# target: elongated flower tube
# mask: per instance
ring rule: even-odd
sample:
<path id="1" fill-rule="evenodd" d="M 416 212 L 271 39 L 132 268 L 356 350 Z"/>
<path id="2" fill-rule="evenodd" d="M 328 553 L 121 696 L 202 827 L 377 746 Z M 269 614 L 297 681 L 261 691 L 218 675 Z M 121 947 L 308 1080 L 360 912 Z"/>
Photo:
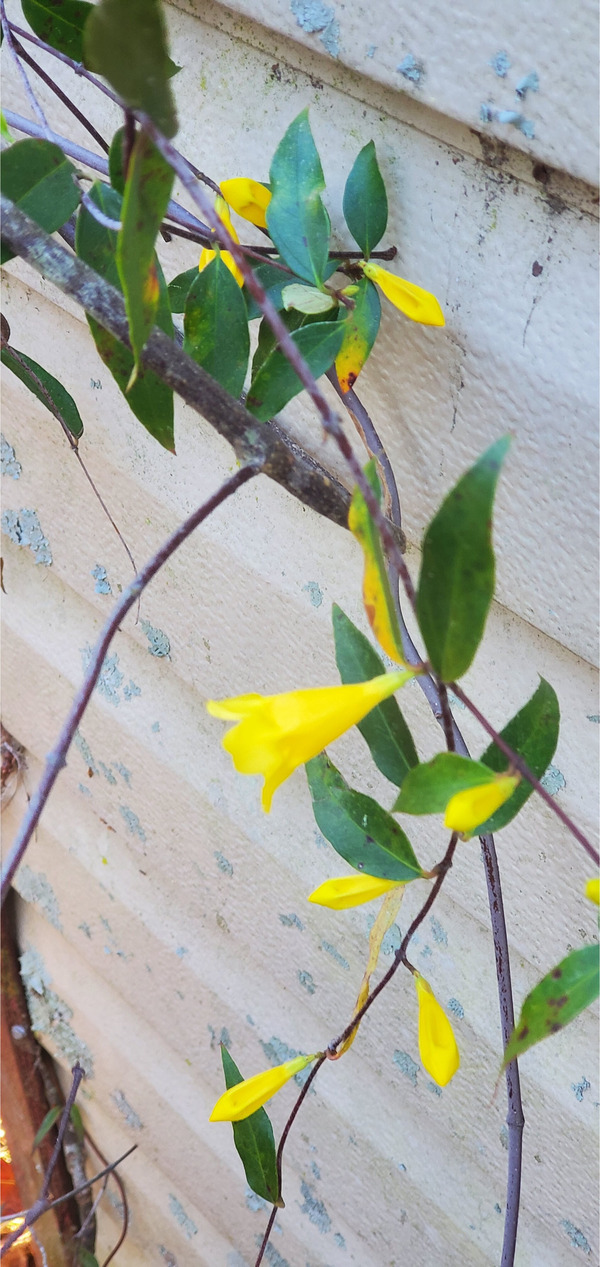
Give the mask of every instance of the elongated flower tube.
<path id="1" fill-rule="evenodd" d="M 585 895 L 589 900 L 597 905 L 600 905 L 600 879 L 596 878 L 587 881 L 585 888 Z"/>
<path id="2" fill-rule="evenodd" d="M 451 1024 L 427 982 L 419 973 L 415 973 L 414 977 L 417 994 L 419 1013 L 418 1030 L 420 1055 L 423 1066 L 432 1079 L 441 1087 L 445 1087 L 459 1068 L 460 1057 Z"/>
<path id="3" fill-rule="evenodd" d="M 265 781 L 261 797 L 263 809 L 269 813 L 274 792 L 297 767 L 307 762 L 370 712 L 372 708 L 390 696 L 414 675 L 412 670 L 381 675 L 365 683 L 304 690 L 264 697 L 258 694 L 250 694 L 220 701 L 207 701 L 206 708 L 212 716 L 239 722 L 223 738 L 223 747 L 230 753 L 237 771 L 246 774 L 263 774 Z"/>
<path id="4" fill-rule="evenodd" d="M 238 215 L 256 226 L 263 228 L 267 228 L 265 212 L 272 198 L 270 190 L 260 183 L 249 178 L 233 178 L 220 183 L 221 191 L 228 204 Z"/>
<path id="5" fill-rule="evenodd" d="M 418 323 L 437 326 L 445 326 L 445 320 L 440 304 L 435 296 L 412 283 L 398 277 L 374 262 L 361 260 L 358 263 L 364 274 L 380 288 L 388 300 L 412 320 Z"/>
<path id="6" fill-rule="evenodd" d="M 233 238 L 235 242 L 239 241 L 238 235 L 232 225 L 227 204 L 223 198 L 216 197 L 215 210 L 225 227 Z M 223 262 L 232 274 L 240 287 L 244 286 L 244 279 L 230 252 L 221 249 L 220 254 Z M 201 253 L 198 267 L 201 273 L 215 257 L 217 251 L 204 247 Z"/>
<path id="7" fill-rule="evenodd" d="M 335 910 L 343 910 L 366 903 L 379 897 L 391 889 L 398 888 L 401 883 L 371 876 L 366 874 L 336 878 L 323 883 L 309 895 L 308 901 Z"/>
<path id="8" fill-rule="evenodd" d="M 293 1077 L 316 1059 L 319 1053 L 305 1056 L 300 1055 L 282 1064 L 243 1081 L 225 1092 L 216 1103 L 210 1116 L 210 1121 L 241 1121 L 248 1117 L 259 1109 Z"/>
<path id="9" fill-rule="evenodd" d="M 520 775 L 499 775 L 488 783 L 469 788 L 457 793 L 451 798 L 446 807 L 444 825 L 451 830 L 456 831 L 468 838 L 482 824 L 502 805 L 509 799 L 520 781 Z"/>

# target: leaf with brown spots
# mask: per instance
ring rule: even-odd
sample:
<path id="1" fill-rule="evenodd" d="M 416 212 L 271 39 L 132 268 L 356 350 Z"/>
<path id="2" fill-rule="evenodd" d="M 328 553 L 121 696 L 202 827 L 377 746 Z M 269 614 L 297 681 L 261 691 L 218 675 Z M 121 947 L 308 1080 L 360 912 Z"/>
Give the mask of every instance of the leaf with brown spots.
<path id="1" fill-rule="evenodd" d="M 593 944 L 573 951 L 547 974 L 526 997 L 523 1003 L 519 1020 L 506 1048 L 503 1067 L 535 1044 L 552 1034 L 560 1031 L 582 1011 L 592 1003 L 599 993 L 599 945 Z"/>

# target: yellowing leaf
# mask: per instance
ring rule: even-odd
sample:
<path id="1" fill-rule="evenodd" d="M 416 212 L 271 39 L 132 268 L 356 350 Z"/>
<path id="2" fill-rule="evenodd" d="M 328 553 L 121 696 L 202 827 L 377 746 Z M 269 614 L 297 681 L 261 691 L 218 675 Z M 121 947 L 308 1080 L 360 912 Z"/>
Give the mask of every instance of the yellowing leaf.
<path id="1" fill-rule="evenodd" d="M 344 340 L 336 359 L 335 366 L 341 388 L 345 392 L 352 388 L 372 349 L 379 329 L 381 308 L 378 294 L 376 289 L 367 278 L 363 278 L 358 285 L 347 287 L 343 293 L 349 295 L 354 294 L 354 307 L 349 313 L 344 324 L 345 329 Z"/>
<path id="2" fill-rule="evenodd" d="M 381 906 L 370 932 L 368 960 L 353 1014 L 357 1015 L 368 998 L 371 978 L 377 966 L 383 940 L 397 915 L 404 897 L 405 885 L 394 885 L 394 891 L 388 892 Z M 343 1055 L 352 1044 L 358 1031 L 359 1025 L 357 1025 L 339 1049 L 336 1055 L 336 1059 Z"/>
<path id="3" fill-rule="evenodd" d="M 373 262 L 360 261 L 360 266 L 367 277 L 378 285 L 388 300 L 412 320 L 418 323 L 437 326 L 445 326 L 445 320 L 440 304 L 435 296 L 410 282 L 400 278 Z"/>
<path id="4" fill-rule="evenodd" d="M 400 630 L 392 598 L 391 590 L 380 539 L 361 491 L 357 486 L 354 490 L 348 518 L 348 526 L 362 548 L 365 556 L 363 583 L 363 600 L 366 614 L 375 637 L 387 655 L 398 663 L 404 664 Z M 365 473 L 374 491 L 379 494 L 379 484 L 375 469 L 375 464 L 372 460 L 365 469 Z"/>
<path id="5" fill-rule="evenodd" d="M 363 874 L 337 878 L 326 881 L 310 894 L 308 900 L 313 903 L 335 910 L 342 910 L 357 906 L 373 900 L 392 889 L 398 887 L 399 882 L 379 878 Z"/>

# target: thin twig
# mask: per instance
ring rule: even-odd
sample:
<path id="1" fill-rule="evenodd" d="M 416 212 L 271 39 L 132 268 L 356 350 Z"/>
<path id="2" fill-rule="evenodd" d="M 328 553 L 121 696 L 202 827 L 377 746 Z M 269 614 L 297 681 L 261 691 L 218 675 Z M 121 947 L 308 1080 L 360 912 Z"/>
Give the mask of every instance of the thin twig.
<path id="1" fill-rule="evenodd" d="M 39 1200 L 45 1201 L 47 1197 L 55 1167 L 62 1148 L 64 1135 L 69 1121 L 70 1114 L 76 1098 L 84 1073 L 83 1067 L 77 1061 L 72 1069 L 72 1084 L 61 1114 L 55 1145 L 47 1168 Z"/>
<path id="2" fill-rule="evenodd" d="M 81 111 L 71 99 L 52 78 L 19 43 L 15 41 L 15 48 L 19 56 L 50 89 L 53 93 L 66 107 L 87 131 L 105 153 L 109 153 L 109 145 L 91 122 Z"/>
<path id="3" fill-rule="evenodd" d="M 122 104 L 118 96 L 100 79 L 87 70 L 84 66 L 25 29 L 12 22 L 6 23 L 12 33 L 33 44 L 42 51 L 67 65 L 79 76 L 85 78 L 94 85 L 94 87 L 118 105 Z"/>
<path id="4" fill-rule="evenodd" d="M 106 1175 L 115 1172 L 117 1167 L 139 1147 L 135 1143 L 123 1154 L 113 1162 L 105 1166 L 102 1170 L 64 1194 L 50 1201 L 46 1201 L 43 1208 L 36 1212 L 34 1221 L 49 1209 L 53 1209 L 83 1192 L 100 1180 Z M 7 1215 L 0 1216 L 0 1224 L 18 1218 L 26 1220 L 34 1208 L 28 1210 L 23 1210 Z M 16 1237 L 20 1236 L 30 1223 L 24 1223 L 16 1232 Z M 2 1246 L 2 1254 L 8 1246 L 8 1244 Z"/>
<path id="5" fill-rule="evenodd" d="M 447 686 L 439 679 L 437 683 L 440 704 L 442 725 L 446 742 L 447 749 L 450 753 L 455 751 L 455 743 L 453 727 L 453 720 L 448 698 Z"/>
<path id="6" fill-rule="evenodd" d="M 250 479 L 259 473 L 261 468 L 258 463 L 251 463 L 241 468 L 183 522 L 159 548 L 123 593 L 106 623 L 98 640 L 82 684 L 77 693 L 54 748 L 48 756 L 42 777 L 34 793 L 2 871 L 1 899 L 3 903 L 13 877 L 22 859 L 59 772 L 66 763 L 66 755 L 92 694 L 101 671 L 109 646 L 123 619 L 140 594 L 164 564 L 197 527 L 220 505 Z"/>
<path id="7" fill-rule="evenodd" d="M 34 93 L 17 51 L 13 37 L 13 28 L 6 15 L 4 0 L 0 0 L 0 23 L 5 41 L 12 59 L 23 82 L 27 97 L 42 126 L 45 137 L 49 130 L 47 121 L 42 108 Z"/>
<path id="8" fill-rule="evenodd" d="M 122 1224 L 121 1232 L 118 1239 L 113 1248 L 103 1262 L 102 1267 L 107 1267 L 116 1255 L 126 1238 L 129 1224 L 129 1208 L 124 1184 L 117 1170 L 112 1172 L 115 1183 L 118 1189 L 123 1209 Z M 102 1162 L 106 1163 L 106 1159 L 93 1138 L 88 1131 L 85 1131 L 85 1137 L 93 1150 Z"/>

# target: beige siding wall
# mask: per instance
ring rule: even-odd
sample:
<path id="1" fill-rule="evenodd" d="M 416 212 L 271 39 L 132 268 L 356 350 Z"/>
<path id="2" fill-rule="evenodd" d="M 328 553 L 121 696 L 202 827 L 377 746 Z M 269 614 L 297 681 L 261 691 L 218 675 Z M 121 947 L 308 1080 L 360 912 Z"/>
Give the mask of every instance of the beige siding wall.
<path id="1" fill-rule="evenodd" d="M 204 699 L 249 690 L 270 692 L 336 680 L 329 612 L 335 600 L 360 624 L 360 557 L 347 533 L 316 517 L 262 477 L 230 501 L 186 544 L 142 598 L 140 623 L 128 617 L 17 881 L 24 974 L 37 1027 L 65 1070 L 77 1054 L 90 1068 L 81 1103 L 90 1131 L 110 1156 L 139 1143 L 124 1169 L 133 1222 L 118 1263 L 242 1267 L 253 1262 L 267 1214 L 247 1191 L 227 1126 L 208 1126 L 208 1113 L 221 1088 L 219 1038 L 248 1075 L 294 1050 L 321 1048 L 349 1018 L 366 959 L 369 907 L 337 915 L 307 905 L 306 893 L 341 868 L 318 835 L 302 773 L 281 788 L 269 818 L 259 808 L 258 781 L 237 777 L 219 743 L 223 727 L 205 714 Z M 397 469 L 414 572 L 422 527 L 455 477 L 486 445 L 507 429 L 516 436 L 497 504 L 498 600 L 467 686 L 499 726 L 532 694 L 541 672 L 558 690 L 564 724 L 551 776 L 554 792 L 585 829 L 595 830 L 597 738 L 594 519 L 596 480 L 593 330 L 595 190 L 578 180 L 593 169 L 573 159 L 576 131 L 546 17 L 541 12 L 535 140 L 495 123 L 488 130 L 512 144 L 501 147 L 474 132 L 487 85 L 515 93 L 487 64 L 511 33 L 478 10 L 470 92 L 445 47 L 448 12 L 436 33 L 433 6 L 427 21 L 430 72 L 420 88 L 393 71 L 413 45 L 393 22 L 370 58 L 376 15 L 338 8 L 338 57 L 327 55 L 321 31 L 307 31 L 309 7 L 184 5 L 169 10 L 183 151 L 217 179 L 244 173 L 266 178 L 271 151 L 290 120 L 306 104 L 322 152 L 337 234 L 343 183 L 357 149 L 373 136 L 389 186 L 390 239 L 400 246 L 400 272 L 437 293 L 448 314 L 445 332 L 413 327 L 389 310 L 361 389 Z M 492 1099 L 501 1046 L 485 884 L 476 844 L 465 846 L 415 949 L 416 961 L 455 1016 L 462 1072 L 439 1097 L 418 1068 L 414 989 L 402 974 L 372 1011 L 350 1056 L 322 1073 L 290 1140 L 285 1169 L 285 1205 L 266 1261 L 277 1267 L 497 1264 L 505 1196 L 504 1094 Z M 52 556 L 51 565 L 4 536 L 4 722 L 29 753 L 25 782 L 7 812 L 7 839 L 22 812 L 112 599 L 96 590 L 95 568 L 104 569 L 114 596 L 131 578 L 126 557 L 54 423 L 15 379 L 3 385 L 3 432 L 23 469 L 3 477 L 3 510 L 34 509 Z M 85 420 L 82 455 L 139 563 L 234 466 L 231 451 L 191 409 L 177 407 L 177 458 L 160 450 L 131 416 L 95 351 L 80 311 L 17 262 L 5 280 L 3 302 L 15 344 L 64 379 Z M 593 1171 L 598 1095 L 595 1016 L 587 1012 L 554 1041 L 531 1052 L 523 1062 L 526 1130 L 523 1210 L 517 1262 L 524 1267 L 598 1260 Z M 531 804 L 499 840 L 517 1000 L 564 952 L 597 936 L 593 915 L 581 898 L 587 861 L 544 805 Z M 309 407 L 297 401 L 285 413 L 286 426 L 335 470 L 340 467 Z M 335 749 L 346 774 L 365 790 L 386 790 L 373 774 L 359 736 L 347 736 Z M 406 711 L 424 756 L 439 747 L 439 735 L 415 686 L 406 690 Z M 107 136 L 119 119 L 80 82 L 76 92 Z M 412 834 L 419 856 L 433 863 L 439 854 L 439 832 L 417 820 Z M 168 278 L 194 262 L 194 249 L 175 241 L 161 251 Z M 118 1235 L 119 1211 L 106 1202 L 99 1231 L 102 1250 Z M 47 102 L 52 126 L 87 144 L 60 106 Z M 586 60 L 589 17 L 585 6 L 571 38 Z M 282 1126 L 294 1096 L 290 1088 L 272 1103 L 276 1131 Z M 476 754 L 486 741 L 464 712 L 456 713 Z M 533 52 L 510 47 L 513 63 L 528 72 Z M 420 898 L 409 891 L 399 924 L 404 929 Z M 30 113 L 17 83 L 9 106 Z M 539 179 L 542 160 L 563 168 Z M 408 5 L 409 33 L 422 11 Z"/>

